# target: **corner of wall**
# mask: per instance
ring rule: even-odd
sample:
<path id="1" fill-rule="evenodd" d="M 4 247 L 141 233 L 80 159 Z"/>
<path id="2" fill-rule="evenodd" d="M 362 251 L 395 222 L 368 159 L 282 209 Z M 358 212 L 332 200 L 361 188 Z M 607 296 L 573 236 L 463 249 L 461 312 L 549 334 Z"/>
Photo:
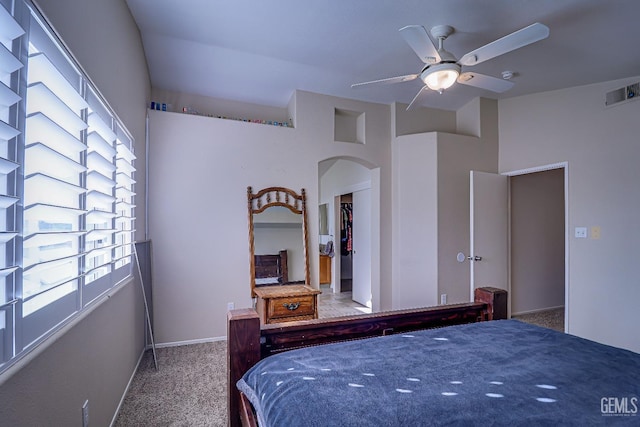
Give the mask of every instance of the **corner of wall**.
<path id="1" fill-rule="evenodd" d="M 293 126 L 294 128 L 296 127 L 297 99 L 297 91 L 294 91 L 289 101 L 287 108 L 287 110 L 290 122 Z"/>
<path id="2" fill-rule="evenodd" d="M 470 136 L 481 137 L 481 129 L 480 106 L 480 98 L 475 98 L 456 111 L 456 133 Z"/>
<path id="3" fill-rule="evenodd" d="M 472 100 L 456 112 L 456 133 L 459 135 L 465 135 L 478 138 L 482 145 L 482 150 L 478 153 L 486 159 L 490 159 L 493 164 L 488 171 L 498 171 L 498 137 L 499 133 L 498 126 L 498 104 L 496 100 L 478 97 Z"/>
<path id="4" fill-rule="evenodd" d="M 396 137 L 398 136 L 397 127 L 397 120 L 398 102 L 393 102 L 390 106 L 390 140 L 393 142 Z"/>
<path id="5" fill-rule="evenodd" d="M 426 107 L 414 109 L 406 111 L 407 104 L 397 103 L 392 104 L 392 118 L 393 124 L 392 129 L 392 138 L 406 135 L 431 132 L 435 132 L 456 133 L 456 112 L 452 111 Z"/>
<path id="6" fill-rule="evenodd" d="M 486 139 L 497 139 L 498 113 L 498 104 L 496 100 L 478 97 L 472 100 L 462 107 L 456 112 L 456 133 Z"/>

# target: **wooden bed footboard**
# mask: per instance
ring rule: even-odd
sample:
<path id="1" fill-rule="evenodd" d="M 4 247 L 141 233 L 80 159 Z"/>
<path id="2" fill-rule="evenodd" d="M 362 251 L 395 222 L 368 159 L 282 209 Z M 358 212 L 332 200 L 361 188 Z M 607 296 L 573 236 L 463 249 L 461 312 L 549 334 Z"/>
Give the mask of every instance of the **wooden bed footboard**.
<path id="1" fill-rule="evenodd" d="M 507 300 L 506 291 L 495 288 L 477 288 L 475 292 L 475 302 L 416 309 L 392 311 L 373 314 L 283 323 L 283 324 L 260 325 L 258 314 L 252 309 L 241 309 L 229 311 L 227 315 L 228 349 L 227 353 L 228 383 L 228 417 L 230 426 L 252 425 L 253 416 L 242 400 L 236 384 L 246 371 L 262 359 L 272 354 L 297 348 L 324 344 L 328 343 L 459 324 L 507 318 Z"/>

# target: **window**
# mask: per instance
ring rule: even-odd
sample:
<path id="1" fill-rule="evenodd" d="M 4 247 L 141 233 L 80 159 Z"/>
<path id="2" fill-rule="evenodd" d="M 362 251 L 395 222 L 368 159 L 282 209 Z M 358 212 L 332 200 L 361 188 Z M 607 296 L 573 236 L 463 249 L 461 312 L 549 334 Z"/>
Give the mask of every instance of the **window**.
<path id="1" fill-rule="evenodd" d="M 133 153 L 133 140 L 30 1 L 24 0 L 0 0 L 0 371 L 6 369 L 14 361 L 79 313 L 132 272 L 135 213 L 135 157 Z"/>

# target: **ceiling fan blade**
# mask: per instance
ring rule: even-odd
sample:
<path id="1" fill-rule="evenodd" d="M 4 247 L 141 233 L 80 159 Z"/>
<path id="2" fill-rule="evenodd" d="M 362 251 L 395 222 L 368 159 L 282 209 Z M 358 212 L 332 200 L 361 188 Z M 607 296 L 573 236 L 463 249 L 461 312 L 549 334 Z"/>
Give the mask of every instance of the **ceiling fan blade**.
<path id="1" fill-rule="evenodd" d="M 506 80 L 485 75 L 472 72 L 465 72 L 458 77 L 457 82 L 463 84 L 499 93 L 504 92 L 514 86 L 514 83 Z"/>
<path id="2" fill-rule="evenodd" d="M 461 65 L 472 66 L 522 47 L 540 40 L 547 38 L 549 34 L 549 27 L 539 23 L 535 23 L 522 29 L 503 37 L 464 55 L 459 62 Z"/>
<path id="3" fill-rule="evenodd" d="M 424 85 L 421 89 L 415 96 L 411 102 L 408 106 L 406 110 L 408 111 L 413 109 L 421 105 L 429 90 L 428 86 Z"/>
<path id="4" fill-rule="evenodd" d="M 440 57 L 437 52 L 437 48 L 429 37 L 427 31 L 423 26 L 416 25 L 404 26 L 399 30 L 402 36 L 405 40 L 418 56 L 425 64 L 432 64 L 440 61 Z"/>
<path id="5" fill-rule="evenodd" d="M 371 81 L 353 84 L 351 86 L 352 88 L 356 88 L 361 86 L 373 84 L 386 84 L 399 83 L 413 80 L 417 78 L 420 74 L 411 74 L 409 75 L 399 76 Z"/>

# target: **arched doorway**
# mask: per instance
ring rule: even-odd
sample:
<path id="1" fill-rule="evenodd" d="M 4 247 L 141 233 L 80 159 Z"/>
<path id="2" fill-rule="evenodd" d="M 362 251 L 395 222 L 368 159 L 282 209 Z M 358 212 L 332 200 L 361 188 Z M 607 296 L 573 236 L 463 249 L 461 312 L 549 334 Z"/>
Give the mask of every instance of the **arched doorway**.
<path id="1" fill-rule="evenodd" d="M 359 312 L 379 311 L 380 279 L 380 203 L 379 168 L 360 159 L 347 157 L 335 157 L 319 162 L 318 167 L 319 204 L 326 213 L 326 226 L 320 226 L 324 233 L 318 237 L 322 252 L 329 245 L 333 247 L 330 263 L 331 268 L 330 283 L 325 279 L 321 286 L 324 292 L 330 292 L 342 302 L 347 299 L 335 295 L 350 293 L 350 300 L 356 301 L 361 307 Z M 322 318 L 322 297 L 319 311 Z"/>

